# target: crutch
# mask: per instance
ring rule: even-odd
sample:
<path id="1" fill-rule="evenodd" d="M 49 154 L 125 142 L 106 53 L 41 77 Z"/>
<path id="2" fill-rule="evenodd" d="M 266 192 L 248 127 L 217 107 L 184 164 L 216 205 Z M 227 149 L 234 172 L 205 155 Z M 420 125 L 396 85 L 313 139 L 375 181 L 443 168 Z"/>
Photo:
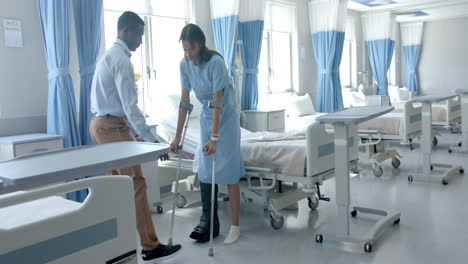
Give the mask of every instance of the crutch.
<path id="1" fill-rule="evenodd" d="M 215 180 L 216 176 L 216 153 L 217 152 L 213 153 L 212 173 L 211 190 L 211 204 L 210 225 L 210 246 L 208 254 L 210 257 L 214 256 L 213 245 L 214 214 L 215 192 L 215 188 L 216 184 Z M 222 103 L 220 102 L 210 101 L 208 105 L 208 107 L 213 109 L 216 108 L 222 109 Z M 208 151 L 206 145 L 203 149 L 203 153 L 204 152 Z M 219 119 L 221 120 L 221 115 Z"/>
<path id="2" fill-rule="evenodd" d="M 181 102 L 179 107 L 187 110 L 186 118 L 183 129 L 181 141 L 177 148 L 179 152 L 177 169 L 176 178 L 176 183 L 175 192 L 173 196 L 172 217 L 171 216 L 170 234 L 168 244 L 172 246 L 173 244 L 173 233 L 175 216 L 176 204 L 176 200 L 179 194 L 179 188 L 178 190 L 179 184 L 180 173 L 181 167 L 183 146 L 190 118 L 191 113 L 193 109 L 193 105 L 189 103 L 185 102 Z"/>

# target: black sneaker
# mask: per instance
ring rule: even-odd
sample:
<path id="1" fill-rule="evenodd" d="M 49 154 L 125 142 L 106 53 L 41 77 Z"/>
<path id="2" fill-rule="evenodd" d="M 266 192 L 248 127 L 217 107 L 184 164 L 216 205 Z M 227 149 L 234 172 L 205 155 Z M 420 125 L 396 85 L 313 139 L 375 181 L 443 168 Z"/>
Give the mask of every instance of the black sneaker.
<path id="1" fill-rule="evenodd" d="M 144 263 L 157 263 L 157 262 L 166 260 L 176 255 L 182 250 L 182 246 L 178 244 L 179 245 L 174 245 L 172 246 L 160 244 L 159 246 L 154 249 L 150 251 L 148 251 L 142 250 L 141 254 L 143 262 Z"/>

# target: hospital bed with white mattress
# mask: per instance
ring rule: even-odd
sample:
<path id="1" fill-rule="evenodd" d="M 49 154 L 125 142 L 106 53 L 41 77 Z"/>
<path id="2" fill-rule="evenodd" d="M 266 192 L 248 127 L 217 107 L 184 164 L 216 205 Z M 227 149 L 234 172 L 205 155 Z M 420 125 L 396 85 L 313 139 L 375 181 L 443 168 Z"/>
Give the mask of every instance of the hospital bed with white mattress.
<path id="1" fill-rule="evenodd" d="M 68 264 L 97 263 L 114 263 L 136 254 L 137 239 L 134 202 L 133 181 L 127 176 L 101 176 L 64 183 L 66 181 L 115 169 L 156 160 L 161 155 L 168 153 L 169 147 L 163 144 L 136 142 L 120 142 L 93 146 L 72 148 L 40 154 L 26 156 L 0 163 L 0 216 L 0 263 L 64 263 Z M 66 200 L 61 195 L 70 192 L 88 188 L 89 194 L 83 203 Z"/>
<path id="2" fill-rule="evenodd" d="M 412 142 L 421 135 L 421 107 L 417 107 L 410 101 L 403 103 L 401 111 L 397 110 L 367 121 L 358 125 L 358 132 L 361 139 L 360 146 L 365 147 L 373 166 L 373 171 L 375 176 L 381 176 L 384 172 L 380 164 L 386 160 L 392 160 L 392 166 L 396 168 L 400 167 L 400 161 L 401 155 L 394 149 L 382 150 L 378 154 L 376 146 L 383 141 L 398 141 L 403 145 L 409 145 L 412 150 Z M 298 117 L 287 117 L 287 127 L 289 131 L 295 131 L 299 132 L 304 130 L 310 123 L 315 122 L 317 118 L 324 115 L 323 113 L 315 113 L 317 114 Z M 333 127 L 326 125 L 326 129 L 333 130 Z"/>
<path id="3" fill-rule="evenodd" d="M 461 110 L 461 96 L 457 96 L 444 101 L 436 103 L 432 105 L 432 124 L 436 127 L 449 128 L 452 132 L 456 130 L 460 124 L 462 115 Z M 404 104 L 408 101 L 400 103 L 394 103 L 395 108 L 395 112 L 404 112 Z M 420 108 L 420 103 L 416 105 Z"/>

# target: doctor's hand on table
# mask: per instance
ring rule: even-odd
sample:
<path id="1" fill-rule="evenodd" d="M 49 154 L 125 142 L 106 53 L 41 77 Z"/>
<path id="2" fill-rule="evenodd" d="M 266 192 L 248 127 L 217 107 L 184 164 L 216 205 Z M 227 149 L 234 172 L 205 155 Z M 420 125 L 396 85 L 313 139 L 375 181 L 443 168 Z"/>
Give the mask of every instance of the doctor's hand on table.
<path id="1" fill-rule="evenodd" d="M 160 161 L 165 161 L 169 160 L 169 155 L 167 154 L 163 154 L 165 155 L 161 155 L 159 158 Z M 135 136 L 135 140 L 139 142 L 145 142 L 141 137 L 137 136 Z M 160 142 L 156 140 L 154 143 L 160 143 Z"/>

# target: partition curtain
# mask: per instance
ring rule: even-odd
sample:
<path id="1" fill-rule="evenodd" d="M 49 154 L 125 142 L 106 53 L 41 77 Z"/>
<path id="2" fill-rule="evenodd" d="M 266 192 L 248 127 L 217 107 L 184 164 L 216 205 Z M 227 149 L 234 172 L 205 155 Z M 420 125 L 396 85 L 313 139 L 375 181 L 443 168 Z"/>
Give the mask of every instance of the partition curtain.
<path id="1" fill-rule="evenodd" d="M 45 48 L 45 52 L 48 69 L 48 96 L 47 119 L 47 133 L 62 135 L 64 138 L 64 147 L 80 146 L 81 141 L 76 118 L 76 107 L 73 86 L 69 71 L 69 30 L 70 2 L 59 0 L 37 0 Z"/>
<path id="2" fill-rule="evenodd" d="M 90 109 L 90 93 L 93 76 L 95 71 L 96 61 L 99 53 L 101 36 L 101 26 L 102 0 L 73 0 L 74 19 L 75 23 L 78 54 L 80 73 L 80 98 L 79 121 L 79 125 L 80 133 L 83 145 L 93 145 L 94 143 L 89 134 L 89 123 L 92 115 Z"/>
<path id="3" fill-rule="evenodd" d="M 423 29 L 423 22 L 416 23 L 401 24 L 401 28 L 402 44 L 404 52 L 405 58 L 407 78 L 406 83 L 406 87 L 412 92 L 418 92 L 418 86 L 417 75 L 416 71 L 421 49 Z"/>
<path id="4" fill-rule="evenodd" d="M 242 41 L 241 54 L 243 69 L 242 89 L 241 108 L 243 110 L 257 109 L 258 101 L 258 66 L 260 58 L 262 44 L 265 12 L 265 0 L 240 0 L 239 15 L 239 37 Z"/>
<path id="5" fill-rule="evenodd" d="M 314 49 L 314 53 L 318 69 L 317 98 L 316 106 L 318 112 L 332 112 L 343 108 L 343 102 L 339 69 L 341 61 L 343 49 L 345 34 L 348 0 L 311 0 L 309 3 L 309 17 Z"/>
<path id="6" fill-rule="evenodd" d="M 223 56 L 228 71 L 230 76 L 234 76 L 235 70 L 235 59 L 236 47 L 237 33 L 239 10 L 239 0 L 211 0 L 211 12 L 215 43 L 217 51 Z"/>
<path id="7" fill-rule="evenodd" d="M 396 26 L 395 17 L 391 12 L 382 12 L 376 13 L 366 14 L 362 16 L 362 22 L 369 58 L 374 79 L 377 81 L 378 87 L 378 95 L 388 95 L 388 80 L 387 73 L 391 64 L 395 45 L 394 31 Z"/>

